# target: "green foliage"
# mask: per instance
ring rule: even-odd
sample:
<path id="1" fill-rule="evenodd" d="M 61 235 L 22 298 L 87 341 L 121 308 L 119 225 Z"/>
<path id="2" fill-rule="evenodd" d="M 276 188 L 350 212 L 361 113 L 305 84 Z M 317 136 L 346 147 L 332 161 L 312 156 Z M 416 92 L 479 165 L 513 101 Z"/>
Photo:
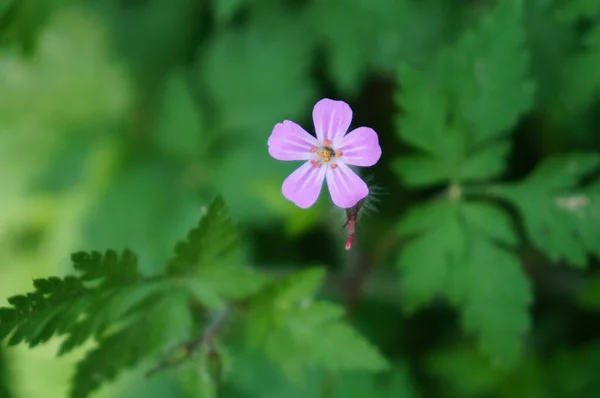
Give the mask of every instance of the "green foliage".
<path id="1" fill-rule="evenodd" d="M 346 374 L 334 381 L 336 387 L 334 397 L 337 398 L 371 397 L 376 398 L 409 398 L 417 396 L 410 380 L 410 375 L 405 366 L 397 366 L 384 377 L 375 378 L 367 376 L 352 374 Z"/>
<path id="2" fill-rule="evenodd" d="M 240 265 L 239 250 L 239 233 L 229 216 L 223 199 L 218 196 L 206 210 L 197 227 L 190 231 L 186 240 L 177 244 L 173 258 L 166 264 L 166 274 L 149 277 L 139 273 L 137 257 L 127 251 L 120 255 L 112 251 L 73 254 L 72 259 L 77 276 L 57 277 L 34 280 L 34 292 L 9 298 L 10 307 L 0 308 L 0 340 L 9 337 L 9 346 L 25 343 L 32 347 L 48 341 L 55 336 L 64 337 L 58 355 L 69 352 L 93 338 L 96 344 L 78 364 L 71 391 L 71 397 L 85 397 L 105 383 L 114 379 L 126 368 L 135 366 L 144 359 L 155 357 L 171 345 L 191 338 L 192 329 L 205 325 L 205 321 L 195 319 L 192 302 L 209 309 L 222 309 L 227 305 L 242 302 L 250 302 L 249 329 L 265 340 L 262 350 L 286 370 L 302 370 L 306 366 L 317 366 L 334 371 L 355 370 L 378 371 L 386 368 L 387 363 L 381 354 L 343 320 L 344 311 L 342 307 L 323 301 L 312 302 L 325 276 L 321 268 L 290 276 L 281 281 L 271 281 L 267 276 Z M 213 334 L 212 325 L 205 332 Z"/>
<path id="3" fill-rule="evenodd" d="M 600 237 L 600 226 L 598 222 L 600 215 L 600 191 L 598 182 L 581 190 L 578 185 L 581 179 L 600 166 L 600 157 L 596 154 L 580 154 L 574 153 L 567 156 L 550 158 L 537 167 L 529 176 L 519 183 L 498 188 L 495 192 L 516 206 L 523 218 L 528 238 L 538 249 L 548 255 L 553 262 L 564 260 L 567 264 L 579 267 L 586 266 L 588 252 L 600 256 L 598 244 Z"/>
<path id="4" fill-rule="evenodd" d="M 533 104 L 533 86 L 527 78 L 528 58 L 525 49 L 525 31 L 522 20 L 522 5 L 520 1 L 508 1 L 502 3 L 482 19 L 476 29 L 467 31 L 456 44 L 442 52 L 437 60 L 426 70 L 418 71 L 403 64 L 399 69 L 398 79 L 402 87 L 396 99 L 403 112 L 398 121 L 398 132 L 402 139 L 423 153 L 396 160 L 394 169 L 406 184 L 412 186 L 421 186 L 456 180 L 464 181 L 488 179 L 498 176 L 504 169 L 505 160 L 510 148 L 508 142 L 499 139 L 506 135 L 522 113 Z M 494 41 L 489 38 L 501 34 L 505 38 L 501 41 Z"/>
<path id="5" fill-rule="evenodd" d="M 280 365 L 289 375 L 298 377 L 310 365 L 316 365 L 332 371 L 378 371 L 386 369 L 388 365 L 383 356 L 361 336 L 342 320 L 344 312 L 342 307 L 325 301 L 313 301 L 312 297 L 323 281 L 324 275 L 322 269 L 310 269 L 287 277 L 270 285 L 262 294 L 251 302 L 251 308 L 249 316 L 253 321 L 249 323 L 247 335 L 252 345 L 264 349 L 266 354 Z"/>
<path id="6" fill-rule="evenodd" d="M 600 280 L 594 268 L 599 258 L 598 108 L 600 99 L 600 3 L 596 0 L 506 0 L 500 1 L 410 0 L 255 1 L 247 0 L 111 0 L 100 2 L 65 0 L 0 0 L 0 293 L 11 299 L 0 311 L 0 339 L 11 347 L 0 347 L 0 396 L 64 396 L 68 376 L 72 397 L 263 397 L 267 398 L 368 397 L 596 397 L 598 389 L 598 333 L 594 328 L 600 308 Z M 265 142 L 274 124 L 287 118 L 312 131 L 311 108 L 322 96 L 350 102 L 354 115 L 352 127 L 363 125 L 375 128 L 384 153 L 370 182 L 392 193 L 381 196 L 377 212 L 361 215 L 353 250 L 343 251 L 343 214 L 331 214 L 325 187 L 318 204 L 306 211 L 281 198 L 281 181 L 299 164 L 271 159 Z M 122 248 L 126 251 L 79 252 L 67 263 L 63 256 L 80 248 Z M 201 220 L 186 236 L 191 221 L 201 212 Z M 34 286 L 29 294 L 23 283 L 33 278 Z M 308 268 L 316 262 L 328 265 L 325 269 Z M 329 298 L 347 299 L 347 307 Z"/>
<path id="7" fill-rule="evenodd" d="M 443 200 L 415 208 L 403 219 L 398 230 L 403 234 L 417 234 L 400 253 L 398 264 L 402 272 L 404 298 L 409 309 L 420 308 L 431 303 L 438 293 L 444 294 L 461 309 L 462 320 L 465 330 L 476 334 L 481 349 L 488 354 L 500 365 L 505 367 L 513 365 L 518 359 L 522 347 L 521 338 L 530 325 L 527 310 L 532 298 L 531 288 L 520 266 L 519 260 L 512 251 L 506 250 L 503 246 L 514 246 L 517 240 L 506 214 L 496 207 L 483 203 L 452 200 Z"/>

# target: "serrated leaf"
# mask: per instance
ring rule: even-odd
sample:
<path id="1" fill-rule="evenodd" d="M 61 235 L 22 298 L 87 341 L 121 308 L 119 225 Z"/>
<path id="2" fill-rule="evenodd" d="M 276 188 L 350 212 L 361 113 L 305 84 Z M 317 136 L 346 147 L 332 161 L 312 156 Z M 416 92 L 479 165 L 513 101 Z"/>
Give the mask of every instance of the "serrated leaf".
<path id="1" fill-rule="evenodd" d="M 519 241 L 518 237 L 515 231 L 508 213 L 496 206 L 485 202 L 467 202 L 461 209 L 461 213 L 467 225 L 483 234 L 488 239 L 510 246 L 515 246 Z"/>
<path id="2" fill-rule="evenodd" d="M 348 0 L 344 1 L 322 1 L 312 2 L 309 11 L 310 23 L 326 51 L 326 71 L 337 88 L 347 95 L 355 95 L 367 73 L 371 71 L 387 74 L 395 68 L 399 60 L 406 61 L 412 64 L 425 63 L 445 41 L 454 28 L 453 21 L 443 17 L 451 11 L 448 3 L 444 2 L 425 0 L 417 2 L 402 0 Z"/>
<path id="3" fill-rule="evenodd" d="M 402 110 L 398 120 L 398 132 L 402 139 L 428 155 L 398 160 L 395 168 L 405 183 L 411 186 L 424 186 L 447 181 L 485 180 L 499 175 L 505 170 L 505 159 L 509 148 L 506 142 L 488 143 L 507 134 L 516 123 L 519 117 L 533 105 L 533 86 L 526 76 L 528 69 L 528 56 L 525 46 L 526 36 L 522 18 L 522 1 L 503 1 L 485 15 L 475 29 L 468 30 L 454 46 L 440 53 L 436 61 L 419 71 L 404 65 L 399 66 L 398 77 L 401 88 L 395 100 Z"/>
<path id="4" fill-rule="evenodd" d="M 530 318 L 528 308 L 532 300 L 532 289 L 515 254 L 501 248 L 481 237 L 478 231 L 474 231 L 469 242 L 469 251 L 464 265 L 453 276 L 456 294 L 460 301 L 462 322 L 466 331 L 476 335 L 480 350 L 492 358 L 493 363 L 502 368 L 511 368 L 517 364 L 522 353 L 524 334 L 530 327 Z"/>
<path id="5" fill-rule="evenodd" d="M 333 371 L 347 371 L 380 372 L 389 368 L 389 364 L 377 349 L 347 323 L 343 322 L 337 322 L 330 324 L 325 324 L 315 329 L 316 335 L 310 340 L 303 342 L 313 351 L 307 353 L 309 358 L 313 358 L 316 363 L 328 370 Z"/>
<path id="6" fill-rule="evenodd" d="M 310 65 L 309 51 L 311 40 L 306 38 L 306 32 L 303 28 L 302 21 L 295 15 L 282 16 L 263 13 L 256 19 L 252 19 L 243 30 L 225 30 L 212 39 L 199 70 L 210 94 L 218 107 L 219 130 L 227 133 L 240 134 L 249 139 L 255 140 L 273 127 L 274 120 L 291 119 L 307 108 L 314 91 L 309 79 Z M 296 45 L 289 45 L 292 41 Z"/>
<path id="7" fill-rule="evenodd" d="M 497 245 L 515 246 L 517 238 L 506 213 L 489 204 L 454 201 L 446 199 L 414 208 L 400 224 L 400 233 L 416 234 L 401 251 L 398 262 L 400 268 L 404 300 L 409 310 L 414 310 L 428 304 L 439 294 L 445 295 L 453 305 L 460 309 L 464 330 L 476 335 L 480 349 L 491 357 L 493 361 L 504 367 L 513 367 L 520 357 L 523 335 L 529 326 L 528 306 L 531 300 L 531 287 L 521 268 L 519 260 L 514 253 Z"/>
<path id="8" fill-rule="evenodd" d="M 445 200 L 415 207 L 400 223 L 399 228 L 402 233 L 413 233 L 418 231 L 418 235 L 407 243 L 400 253 L 397 264 L 401 270 L 404 302 L 409 310 L 414 310 L 431 302 L 438 294 L 443 293 L 446 288 L 449 275 L 453 267 L 460 263 L 465 250 L 465 235 L 461 223 L 458 203 Z"/>
<path id="9" fill-rule="evenodd" d="M 293 274 L 279 282 L 274 283 L 251 302 L 249 317 L 252 321 L 247 326 L 246 332 L 250 343 L 256 348 L 262 349 L 269 358 L 278 364 L 289 377 L 298 377 L 311 365 L 334 371 L 342 370 L 375 371 L 384 369 L 388 364 L 377 350 L 372 346 L 349 325 L 343 321 L 344 309 L 332 303 L 313 300 L 316 290 L 320 287 L 325 274 L 323 269 L 316 268 Z"/>
<path id="10" fill-rule="evenodd" d="M 466 127 L 472 136 L 473 142 L 480 142 L 506 134 L 521 115 L 533 105 L 534 88 L 531 82 L 526 79 L 529 59 L 526 50 L 526 34 L 523 22 L 523 1 L 519 0 L 501 1 L 488 15 L 484 16 L 477 28 L 466 33 L 456 47 L 456 55 L 451 58 L 455 76 L 451 81 L 454 92 L 458 116 L 466 123 Z"/>
<path id="11" fill-rule="evenodd" d="M 517 208 L 523 218 L 527 235 L 532 244 L 547 255 L 555 262 L 563 260 L 576 267 L 584 267 L 587 263 L 587 253 L 600 254 L 600 249 L 597 243 L 600 231 L 600 183 L 583 190 L 578 187 L 580 179 L 585 176 L 600 165 L 600 156 L 596 154 L 579 154 L 575 153 L 567 156 L 550 158 L 543 162 L 524 180 L 516 184 L 499 187 L 496 191 L 498 195 L 507 199 Z"/>
<path id="12" fill-rule="evenodd" d="M 460 173 L 460 180 L 474 181 L 481 180 L 485 181 L 499 176 L 503 173 L 506 167 L 506 163 L 511 147 L 510 141 L 506 140 L 504 141 L 493 142 L 479 150 L 475 151 L 469 155 L 462 165 Z"/>
<path id="13" fill-rule="evenodd" d="M 229 216 L 228 210 L 222 197 L 218 196 L 213 201 L 200 220 L 197 227 L 189 232 L 186 240 L 178 242 L 175 248 L 175 254 L 167 264 L 167 272 L 171 275 L 192 275 L 202 270 L 202 266 L 214 266 L 218 263 L 228 262 L 236 254 L 239 247 L 239 232 Z"/>
<path id="14" fill-rule="evenodd" d="M 430 71 L 418 71 L 404 63 L 398 67 L 398 80 L 401 85 L 401 90 L 395 95 L 395 103 L 403 110 L 396 120 L 398 135 L 405 141 L 421 151 L 428 152 L 437 157 L 444 159 L 445 151 L 444 140 L 447 135 L 447 118 L 451 111 L 451 106 L 449 102 L 443 81 L 443 76 L 438 76 L 442 74 L 436 70 Z"/>
<path id="15" fill-rule="evenodd" d="M 582 45 L 583 49 L 575 56 L 569 57 L 567 62 L 563 69 L 562 81 L 559 87 L 561 91 L 561 98 L 560 105 L 569 112 L 576 113 L 587 110 L 600 96 L 600 22 L 597 22 L 586 34 L 583 39 Z"/>
<path id="16" fill-rule="evenodd" d="M 112 381 L 124 370 L 138 365 L 142 359 L 159 355 L 164 348 L 189 337 L 192 324 L 191 315 L 186 305 L 188 299 L 187 295 L 181 292 L 173 291 L 154 303 L 152 317 L 140 316 L 117 331 L 102 337 L 95 348 L 87 352 L 85 357 L 77 364 L 77 368 L 70 391 L 70 398 L 85 398 L 102 384 Z"/>

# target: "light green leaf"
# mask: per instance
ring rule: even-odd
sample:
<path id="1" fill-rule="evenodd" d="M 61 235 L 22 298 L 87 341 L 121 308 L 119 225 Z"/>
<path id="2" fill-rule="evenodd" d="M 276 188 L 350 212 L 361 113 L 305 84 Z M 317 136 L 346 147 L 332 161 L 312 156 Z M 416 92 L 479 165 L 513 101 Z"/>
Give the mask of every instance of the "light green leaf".
<path id="1" fill-rule="evenodd" d="M 187 161 L 202 156 L 202 149 L 207 147 L 208 137 L 203 132 L 204 127 L 199 108 L 194 103 L 190 93 L 189 83 L 181 72 L 170 76 L 167 80 L 162 99 L 160 111 L 157 117 L 155 135 L 157 143 L 164 152 L 178 160 Z"/>
<path id="2" fill-rule="evenodd" d="M 128 247 L 139 254 L 144 271 L 156 271 L 162 268 L 171 255 L 174 244 L 180 236 L 184 236 L 190 225 L 190 221 L 197 217 L 200 209 L 205 203 L 185 188 L 178 179 L 178 173 L 163 163 L 141 160 L 121 165 L 113 172 L 105 190 L 98 195 L 97 202 L 89 204 L 89 212 L 83 227 L 83 236 L 86 243 L 95 247 Z"/>
<path id="3" fill-rule="evenodd" d="M 175 250 L 175 254 L 170 260 L 167 266 L 167 270 L 170 275 L 196 275 L 200 272 L 211 272 L 206 269 L 212 269 L 218 265 L 231 263 L 240 252 L 239 232 L 229 215 L 228 209 L 222 197 L 218 196 L 213 200 L 208 209 L 204 208 L 204 213 L 197 226 L 188 233 L 186 239 L 177 243 Z"/>
<path id="4" fill-rule="evenodd" d="M 201 268 L 195 277 L 186 280 L 185 284 L 199 301 L 211 308 L 222 308 L 228 300 L 238 300 L 246 298 L 256 293 L 269 282 L 269 278 L 265 275 L 239 264 L 217 264 Z"/>
<path id="5" fill-rule="evenodd" d="M 310 366 L 316 366 L 333 371 L 349 370 L 362 371 L 378 371 L 387 368 L 387 362 L 378 351 L 343 320 L 344 312 L 343 308 L 335 304 L 321 301 L 314 301 L 314 296 L 325 275 L 324 270 L 316 268 L 291 275 L 264 290 L 261 295 L 252 301 L 248 317 L 251 321 L 247 326 L 247 334 L 249 341 L 254 347 L 262 349 L 269 358 L 278 364 L 289 377 L 300 377 Z"/>
<path id="6" fill-rule="evenodd" d="M 527 235 L 532 244 L 547 255 L 554 262 L 564 260 L 575 267 L 584 267 L 587 263 L 587 253 L 593 253 L 599 257 L 600 253 L 598 242 L 600 235 L 600 183 L 583 190 L 578 187 L 579 180 L 600 165 L 600 156 L 596 154 L 580 154 L 574 153 L 566 156 L 549 158 L 537 167 L 526 179 L 516 184 L 498 187 L 494 192 L 508 200 L 518 209 L 523 218 Z"/>
<path id="7" fill-rule="evenodd" d="M 199 67 L 202 78 L 217 106 L 218 130 L 225 133 L 240 134 L 250 139 L 265 141 L 274 124 L 284 119 L 293 119 L 309 108 L 314 92 L 309 76 L 311 63 L 309 55 L 312 40 L 306 38 L 306 31 L 300 19 L 295 15 L 277 16 L 270 14 L 258 14 L 261 16 L 250 21 L 246 28 L 241 30 L 224 30 L 212 40 L 205 56 Z"/>

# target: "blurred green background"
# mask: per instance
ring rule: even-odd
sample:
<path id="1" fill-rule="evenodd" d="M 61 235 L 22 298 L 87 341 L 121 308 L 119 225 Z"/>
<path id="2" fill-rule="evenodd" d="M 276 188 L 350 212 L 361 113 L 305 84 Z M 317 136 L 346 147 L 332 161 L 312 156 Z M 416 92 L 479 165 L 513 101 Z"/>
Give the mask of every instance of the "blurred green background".
<path id="1" fill-rule="evenodd" d="M 357 269 L 369 272 L 354 320 L 358 328 L 399 364 L 384 387 L 369 387 L 373 380 L 350 376 L 329 396 L 340 397 L 457 397 L 596 397 L 600 387 L 600 297 L 580 298 L 587 283 L 598 280 L 597 271 L 569 271 L 525 245 L 519 251 L 535 287 L 534 330 L 528 336 L 532 347 L 516 370 L 504 374 L 494 369 L 462 332 L 454 311 L 441 303 L 409 316 L 402 311 L 395 261 L 401 239 L 393 227 L 410 206 L 421 202 L 435 191 L 407 189 L 389 168 L 393 159 L 409 151 L 395 133 L 399 110 L 393 98 L 402 85 L 395 73 L 400 62 L 421 69 L 487 12 L 495 1 L 475 0 L 0 0 L 0 298 L 28 290 L 32 278 L 67 273 L 69 253 L 78 250 L 131 249 L 139 255 L 145 272 L 157 271 L 169 256 L 176 240 L 195 224 L 202 210 L 218 192 L 224 196 L 234 218 L 244 228 L 248 255 L 257 266 L 282 271 L 325 263 L 332 273 L 324 294 L 343 299 L 345 288 L 340 279 Z M 600 149 L 600 33 L 600 7 L 596 1 L 527 0 L 525 14 L 531 78 L 536 86 L 535 105 L 514 128 L 507 180 L 522 179 L 541 159 L 553 154 Z M 355 126 L 366 125 L 377 130 L 384 153 L 380 162 L 367 172 L 383 190 L 377 211 L 362 219 L 355 250 L 344 252 L 343 214 L 334 210 L 324 190 L 316 207 L 303 211 L 282 198 L 281 182 L 298 164 L 276 161 L 268 156 L 266 141 L 274 125 L 285 119 L 294 120 L 312 132 L 311 107 L 322 97 L 341 99 L 353 106 Z M 23 346 L 0 352 L 0 397 L 64 397 L 78 354 L 54 358 L 58 342 L 31 351 Z M 290 384 L 263 358 L 235 358 L 229 397 L 318 397 L 317 383 Z M 187 397 L 181 381 L 170 373 L 147 380 L 132 371 L 98 393 L 97 397 Z"/>

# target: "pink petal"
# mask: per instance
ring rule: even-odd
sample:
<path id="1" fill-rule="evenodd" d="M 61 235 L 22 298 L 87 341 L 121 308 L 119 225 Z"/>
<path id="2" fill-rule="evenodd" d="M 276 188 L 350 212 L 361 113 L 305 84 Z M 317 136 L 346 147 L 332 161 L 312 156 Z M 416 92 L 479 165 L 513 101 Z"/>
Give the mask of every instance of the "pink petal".
<path id="1" fill-rule="evenodd" d="M 309 208 L 315 203 L 320 193 L 327 167 L 315 167 L 310 162 L 306 162 L 286 178 L 282 186 L 282 193 L 286 198 L 302 208 Z"/>
<path id="2" fill-rule="evenodd" d="M 329 167 L 326 175 L 327 179 L 327 183 L 331 197 L 335 205 L 342 208 L 349 208 L 353 206 L 368 195 L 369 190 L 365 182 L 344 163 L 338 162 L 336 168 Z"/>
<path id="3" fill-rule="evenodd" d="M 316 136 L 321 144 L 324 140 L 328 140 L 335 144 L 340 140 L 347 131 L 351 123 L 353 114 L 351 109 L 347 103 L 324 98 L 316 103 L 313 110 L 313 121 L 315 126 Z"/>
<path id="4" fill-rule="evenodd" d="M 342 138 L 340 146 L 335 149 L 343 153 L 342 158 L 344 163 L 351 165 L 361 166 L 365 167 L 375 165 L 380 158 L 382 151 L 378 139 L 378 135 L 373 129 L 365 127 L 360 127 L 352 131 Z"/>
<path id="5" fill-rule="evenodd" d="M 282 123 L 276 124 L 268 140 L 268 150 L 270 155 L 275 159 L 284 161 L 291 160 L 309 160 L 313 155 L 310 150 L 315 146 L 319 146 L 317 140 L 296 123 L 287 120 Z"/>

